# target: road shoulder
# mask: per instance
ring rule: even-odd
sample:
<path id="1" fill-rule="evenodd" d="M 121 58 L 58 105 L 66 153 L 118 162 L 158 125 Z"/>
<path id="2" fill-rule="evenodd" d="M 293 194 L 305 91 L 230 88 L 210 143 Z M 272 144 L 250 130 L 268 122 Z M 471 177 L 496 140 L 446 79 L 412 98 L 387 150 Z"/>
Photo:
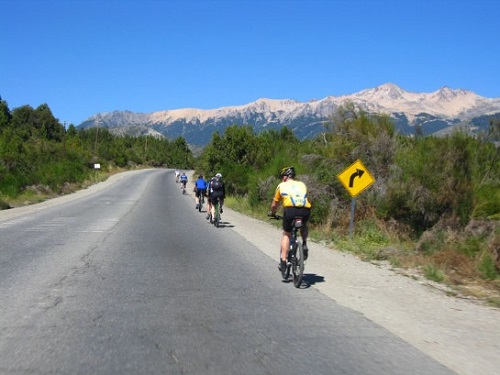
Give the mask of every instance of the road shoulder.
<path id="1" fill-rule="evenodd" d="M 500 309 L 484 306 L 472 301 L 450 296 L 424 282 L 399 274 L 386 265 L 376 265 L 362 261 L 350 254 L 337 251 L 313 242 L 309 242 L 310 255 L 306 263 L 305 278 L 314 284 L 310 287 L 318 290 L 341 305 L 357 311 L 448 367 L 460 374 L 474 375 L 479 374 L 497 374 L 500 367 Z M 278 250 L 282 231 L 272 224 L 251 218 L 225 208 L 223 220 L 231 223 L 235 231 L 259 248 L 265 254 L 276 261 L 276 279 L 278 283 L 280 278 L 277 268 Z"/>

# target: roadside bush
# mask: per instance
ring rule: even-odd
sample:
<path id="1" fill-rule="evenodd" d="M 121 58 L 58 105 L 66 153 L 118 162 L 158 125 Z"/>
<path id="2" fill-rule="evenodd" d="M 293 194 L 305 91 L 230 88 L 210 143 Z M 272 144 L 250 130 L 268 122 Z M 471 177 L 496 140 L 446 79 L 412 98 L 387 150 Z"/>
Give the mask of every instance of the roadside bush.
<path id="1" fill-rule="evenodd" d="M 500 277 L 500 274 L 492 258 L 491 254 L 487 251 L 483 251 L 480 255 L 479 259 L 478 270 L 481 274 L 484 279 L 489 280 L 494 280 Z"/>
<path id="2" fill-rule="evenodd" d="M 11 208 L 9 204 L 1 198 L 0 199 L 0 210 L 10 209 Z"/>
<path id="3" fill-rule="evenodd" d="M 18 195 L 21 190 L 22 186 L 24 185 L 24 181 L 18 177 L 12 174 L 5 174 L 0 180 L 0 193 L 8 197 L 14 198 Z"/>

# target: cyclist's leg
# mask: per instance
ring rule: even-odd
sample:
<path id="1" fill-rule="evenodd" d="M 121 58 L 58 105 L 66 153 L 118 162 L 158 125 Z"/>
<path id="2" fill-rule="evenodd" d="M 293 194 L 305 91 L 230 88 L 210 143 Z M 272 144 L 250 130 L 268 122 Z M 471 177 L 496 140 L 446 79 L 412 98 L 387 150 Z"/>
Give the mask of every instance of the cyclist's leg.
<path id="1" fill-rule="evenodd" d="M 290 245 L 290 241 L 292 229 L 293 213 L 290 208 L 285 208 L 284 210 L 282 222 L 283 233 L 281 243 L 281 260 L 286 261 Z"/>
<path id="2" fill-rule="evenodd" d="M 290 240 L 291 232 L 289 232 L 283 231 L 282 235 L 281 246 L 281 260 L 285 261 L 287 260 L 288 250 L 289 252 Z"/>
<path id="3" fill-rule="evenodd" d="M 196 192 L 196 203 L 199 204 L 201 203 L 201 193 L 202 195 L 201 189 L 197 189 Z"/>
<path id="4" fill-rule="evenodd" d="M 207 214 L 206 219 L 208 220 L 210 217 L 212 210 L 212 198 L 210 194 L 208 194 L 207 199 Z"/>
<path id="5" fill-rule="evenodd" d="M 220 197 L 214 196 L 212 198 L 212 203 L 211 208 L 212 218 L 215 218 L 215 209 L 217 205 L 217 202 L 219 198 Z"/>
<path id="6" fill-rule="evenodd" d="M 304 256 L 304 260 L 307 260 L 308 256 L 308 248 L 307 244 L 308 234 L 308 223 L 310 216 L 310 209 L 304 208 L 299 208 L 297 214 L 302 217 L 302 227 L 300 231 L 300 232 L 302 239 L 302 243 Z"/>

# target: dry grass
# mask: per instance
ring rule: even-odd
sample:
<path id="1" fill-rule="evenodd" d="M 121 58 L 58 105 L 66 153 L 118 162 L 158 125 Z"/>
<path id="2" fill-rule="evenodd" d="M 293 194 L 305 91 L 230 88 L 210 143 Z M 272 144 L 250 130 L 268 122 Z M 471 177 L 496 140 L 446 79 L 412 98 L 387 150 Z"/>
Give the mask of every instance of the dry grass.
<path id="1" fill-rule="evenodd" d="M 500 298 L 500 271 L 496 257 L 499 252 L 500 236 L 500 223 L 488 221 L 471 223 L 467 228 L 463 228 L 453 219 L 443 220 L 431 230 L 424 233 L 418 241 L 412 240 L 407 229 L 396 222 L 387 222 L 375 219 L 369 212 L 365 212 L 364 221 L 356 222 L 353 239 L 348 238 L 348 223 L 343 222 L 333 231 L 325 227 L 315 228 L 313 235 L 333 240 L 335 247 L 354 253 L 362 259 L 369 261 L 388 261 L 399 272 L 413 278 L 425 279 L 442 284 L 444 290 L 453 295 L 477 299 L 496 306 Z"/>

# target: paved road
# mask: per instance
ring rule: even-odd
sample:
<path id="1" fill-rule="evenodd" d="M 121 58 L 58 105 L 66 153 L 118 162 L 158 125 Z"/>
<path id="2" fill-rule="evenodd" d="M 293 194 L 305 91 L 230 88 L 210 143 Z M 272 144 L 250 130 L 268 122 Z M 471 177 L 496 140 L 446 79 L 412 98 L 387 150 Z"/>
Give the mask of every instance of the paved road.
<path id="1" fill-rule="evenodd" d="M 309 287 L 298 290 L 291 285 L 280 282 L 275 260 L 263 254 L 261 249 L 239 233 L 227 214 L 222 217 L 222 228 L 213 228 L 195 208 L 191 195 L 183 196 L 174 181 L 173 170 L 148 170 L 125 174 L 104 189 L 53 205 L 40 205 L 0 216 L 0 374 L 351 374 L 452 374 L 446 367 L 355 311 L 342 306 L 315 287 L 322 279 L 308 274 Z"/>

